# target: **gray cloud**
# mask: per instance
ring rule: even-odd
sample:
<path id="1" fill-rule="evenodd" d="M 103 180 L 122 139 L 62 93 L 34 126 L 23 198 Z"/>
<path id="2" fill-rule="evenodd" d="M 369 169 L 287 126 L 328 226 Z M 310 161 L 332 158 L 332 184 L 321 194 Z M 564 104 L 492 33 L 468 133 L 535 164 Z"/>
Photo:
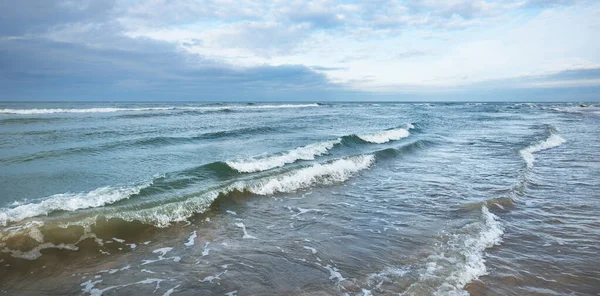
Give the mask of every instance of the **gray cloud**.
<path id="1" fill-rule="evenodd" d="M 174 44 L 143 38 L 130 38 L 125 34 L 132 28 L 144 28 L 152 30 L 211 20 L 228 21 L 230 30 L 215 41 L 226 48 L 248 48 L 265 57 L 277 54 L 295 52 L 303 41 L 315 30 L 342 30 L 351 31 L 364 28 L 394 32 L 407 26 L 452 28 L 468 25 L 482 18 L 491 17 L 503 12 L 509 6 L 486 6 L 480 1 L 457 1 L 450 4 L 446 1 L 409 1 L 407 5 L 391 0 L 377 0 L 354 4 L 341 1 L 317 1 L 313 3 L 245 1 L 231 5 L 217 1 L 190 2 L 181 0 L 147 2 L 129 7 L 126 2 L 107 0 L 65 1 L 26 0 L 1 2 L 0 6 L 3 16 L 0 20 L 0 100 L 101 100 L 136 99 L 156 100 L 181 99 L 218 100 L 305 99 L 367 96 L 377 98 L 377 94 L 353 91 L 328 81 L 323 72 L 341 70 L 345 68 L 295 65 L 240 67 L 186 52 Z M 552 85 L 566 81 L 576 82 L 600 78 L 600 69 L 574 69 L 548 75 L 482 83 L 464 88 L 473 91 L 519 85 L 530 87 Z M 422 49 L 397 52 L 396 58 L 410 58 L 427 54 Z M 537 1 L 528 1 L 529 5 L 564 5 L 572 1 Z M 203 46 L 204 40 L 187 40 L 187 46 Z M 351 55 L 341 60 L 362 59 L 360 55 Z"/>
<path id="2" fill-rule="evenodd" d="M 107 100 L 127 98 L 148 99 L 237 99 L 241 93 L 250 98 L 257 99 L 272 96 L 282 98 L 294 98 L 307 93 L 322 93 L 341 88 L 330 83 L 325 76 L 305 66 L 295 65 L 248 67 L 237 67 L 185 52 L 173 44 L 144 38 L 130 38 L 124 35 L 122 25 L 114 17 L 114 13 L 120 8 L 93 0 L 81 4 L 74 2 L 55 2 L 48 4 L 42 1 L 27 1 L 31 5 L 40 5 L 45 11 L 31 17 L 19 12 L 27 5 L 20 2 L 14 5 L 2 4 L 5 11 L 17 11 L 8 22 L 13 24 L 10 30 L 3 31 L 6 37 L 0 37 L 0 100 L 77 99 L 102 99 Z M 272 27 L 248 26 L 246 42 L 267 43 L 275 37 L 285 44 L 285 31 L 278 36 Z M 229 42 L 236 42 L 234 37 Z"/>
<path id="3" fill-rule="evenodd" d="M 108 20 L 111 16 L 114 6 L 114 0 L 91 0 L 79 2 L 71 1 L 31 0 L 21 0 L 19 1 L 4 1 L 0 2 L 0 11 L 2 11 L 2 16 L 0 19 L 0 36 L 16 36 L 34 32 L 44 31 L 50 27 L 67 23 L 82 22 L 102 22 Z"/>

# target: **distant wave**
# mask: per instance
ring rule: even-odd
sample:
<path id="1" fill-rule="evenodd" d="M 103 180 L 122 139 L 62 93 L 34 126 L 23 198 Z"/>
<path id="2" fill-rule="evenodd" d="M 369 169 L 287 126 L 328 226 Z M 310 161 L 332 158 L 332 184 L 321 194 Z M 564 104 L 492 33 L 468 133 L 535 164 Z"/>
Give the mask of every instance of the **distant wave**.
<path id="1" fill-rule="evenodd" d="M 36 115 L 41 114 L 68 113 L 99 113 L 122 112 L 158 111 L 168 111 L 172 110 L 189 111 L 212 111 L 238 109 L 267 109 L 296 108 L 319 107 L 319 104 L 314 103 L 312 104 L 292 104 L 270 105 L 250 105 L 240 106 L 236 105 L 224 106 L 207 106 L 187 107 L 183 106 L 179 107 L 174 106 L 160 107 L 132 108 L 85 108 L 80 109 L 76 108 L 66 109 L 59 108 L 53 109 L 0 109 L 0 114 Z"/>
<path id="2" fill-rule="evenodd" d="M 184 136 L 180 137 L 174 136 L 162 136 L 141 138 L 117 141 L 109 142 L 96 146 L 73 147 L 56 150 L 41 151 L 35 153 L 4 158 L 0 158 L 0 163 L 11 163 L 32 161 L 42 159 L 65 156 L 82 153 L 89 153 L 105 151 L 113 149 L 121 149 L 139 147 L 156 147 L 183 144 L 192 144 L 204 140 L 238 137 L 249 137 L 253 135 L 267 133 L 277 131 L 270 127 L 246 127 L 248 128 L 234 129 L 205 133 L 194 136 Z M 97 132 L 95 135 L 98 136 Z"/>
<path id="3" fill-rule="evenodd" d="M 520 154 L 526 163 L 528 168 L 532 168 L 535 160 L 534 153 L 545 150 L 560 146 L 567 141 L 558 135 L 552 134 L 549 138 L 536 144 L 529 146 L 521 150 Z"/>
<path id="4" fill-rule="evenodd" d="M 90 208 L 99 207 L 117 202 L 118 201 L 129 198 L 134 195 L 139 194 L 142 189 L 151 186 L 154 180 L 145 183 L 129 187 L 102 187 L 88 192 L 76 193 L 67 193 L 52 195 L 37 203 L 24 204 L 13 208 L 0 210 L 0 225 L 5 226 L 11 222 L 16 222 L 33 217 L 47 215 L 53 212 L 62 211 L 73 211 Z"/>

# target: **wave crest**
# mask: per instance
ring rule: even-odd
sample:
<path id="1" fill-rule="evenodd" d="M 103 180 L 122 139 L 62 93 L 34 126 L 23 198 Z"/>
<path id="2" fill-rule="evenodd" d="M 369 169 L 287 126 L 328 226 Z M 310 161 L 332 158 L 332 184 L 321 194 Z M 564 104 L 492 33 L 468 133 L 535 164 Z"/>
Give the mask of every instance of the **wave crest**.
<path id="1" fill-rule="evenodd" d="M 533 153 L 539 152 L 545 150 L 557 147 L 561 145 L 567 141 L 558 135 L 552 134 L 549 138 L 534 145 L 529 146 L 521 150 L 520 154 L 526 162 L 528 168 L 532 168 L 535 160 Z"/>
<path id="2" fill-rule="evenodd" d="M 401 128 L 382 131 L 376 133 L 364 135 L 358 135 L 359 138 L 363 140 L 371 143 L 380 144 L 386 143 L 390 141 L 397 140 L 408 137 L 410 135 L 409 130 L 415 127 L 411 124 L 408 124 L 406 128 Z"/>
<path id="3" fill-rule="evenodd" d="M 217 198 L 225 198 L 242 194 L 269 195 L 279 193 L 288 193 L 321 185 L 329 185 L 346 181 L 359 171 L 369 168 L 375 161 L 375 155 L 361 155 L 340 159 L 324 164 L 316 164 L 279 175 L 251 181 L 240 181 L 224 187 L 215 189 L 185 200 L 162 205 L 147 209 L 107 214 L 105 218 L 118 218 L 129 222 L 136 221 L 160 227 L 168 227 L 171 223 L 185 221 L 192 215 L 205 212 Z"/>
<path id="4" fill-rule="evenodd" d="M 267 157 L 245 161 L 231 161 L 225 162 L 232 168 L 243 173 L 249 173 L 263 171 L 283 166 L 290 163 L 293 163 L 299 160 L 314 160 L 316 156 L 319 156 L 324 154 L 334 147 L 334 145 L 340 143 L 340 138 L 338 140 L 316 143 L 290 150 L 278 155 L 275 155 Z"/>
<path id="5" fill-rule="evenodd" d="M 28 218 L 39 216 L 47 215 L 53 212 L 62 211 L 74 211 L 82 209 L 93 208 L 111 204 L 129 198 L 134 195 L 139 194 L 141 190 L 150 186 L 153 184 L 153 180 L 145 183 L 130 187 L 110 187 L 110 186 L 98 188 L 88 192 L 76 193 L 65 193 L 52 195 L 37 203 L 32 203 L 20 205 L 9 209 L 3 209 L 0 213 L 0 225 L 5 226 L 9 223 L 14 222 L 18 222 Z"/>

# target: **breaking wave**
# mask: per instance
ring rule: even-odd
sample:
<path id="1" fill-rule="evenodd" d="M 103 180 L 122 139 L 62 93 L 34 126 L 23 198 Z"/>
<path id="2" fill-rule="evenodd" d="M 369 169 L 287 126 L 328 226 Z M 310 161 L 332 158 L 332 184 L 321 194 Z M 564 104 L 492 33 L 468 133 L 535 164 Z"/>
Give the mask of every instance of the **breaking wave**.
<path id="1" fill-rule="evenodd" d="M 242 180 L 210 188 L 203 192 L 173 199 L 169 201 L 154 201 L 133 205 L 123 205 L 119 207 L 104 208 L 103 206 L 133 197 L 138 194 L 143 195 L 142 190 L 152 190 L 152 182 L 131 187 L 114 188 L 104 187 L 86 193 L 54 195 L 38 203 L 25 204 L 0 213 L 1 223 L 6 226 L 7 222 L 16 223 L 0 231 L 0 250 L 14 257 L 32 260 L 41 256 L 40 250 L 51 248 L 78 250 L 77 243 L 92 237 L 100 246 L 103 242 L 91 231 L 101 229 L 104 234 L 123 231 L 123 227 L 136 227 L 147 226 L 166 227 L 176 222 L 184 222 L 194 215 L 206 212 L 216 200 L 249 195 L 270 195 L 280 193 L 288 193 L 317 186 L 323 186 L 344 182 L 361 170 L 369 168 L 375 161 L 375 155 L 357 155 L 321 164 L 315 164 L 290 171 L 256 179 Z M 48 220 L 44 219 L 26 221 L 25 219 L 44 215 L 58 211 L 76 211 L 89 208 L 99 208 L 92 211 L 73 215 L 65 219 Z M 110 223 L 101 221 L 115 221 Z M 61 233 L 55 232 L 59 228 Z M 133 224 L 121 224 L 130 222 Z"/>
<path id="2" fill-rule="evenodd" d="M 490 212 L 486 206 L 481 206 L 481 220 L 467 225 L 456 234 L 451 235 L 446 247 L 439 254 L 431 255 L 425 269 L 420 275 L 420 281 L 431 282 L 430 287 L 438 287 L 433 291 L 429 291 L 434 295 L 462 295 L 466 296 L 470 294 L 464 289 L 465 285 L 483 275 L 487 274 L 487 269 L 485 263 L 485 250 L 501 243 L 504 229 L 497 216 Z"/>
<path id="3" fill-rule="evenodd" d="M 47 215 L 53 212 L 62 211 L 74 211 L 82 209 L 93 208 L 111 204 L 129 198 L 134 195 L 139 194 L 141 190 L 150 186 L 153 184 L 153 180 L 145 183 L 130 187 L 102 187 L 88 192 L 76 193 L 63 193 L 50 196 L 39 202 L 20 205 L 13 208 L 0 210 L 0 225 L 5 226 L 9 223 L 21 221 L 28 218 Z"/>
<path id="4" fill-rule="evenodd" d="M 410 135 L 408 130 L 415 127 L 409 123 L 406 129 L 402 128 L 381 131 L 373 134 L 363 135 L 347 135 L 334 140 L 310 144 L 280 153 L 263 157 L 259 157 L 246 160 L 232 161 L 227 161 L 226 164 L 233 169 L 241 173 L 248 173 L 264 171 L 283 166 L 301 160 L 313 160 L 318 156 L 324 155 L 337 145 L 342 144 L 346 146 L 351 146 L 357 144 L 371 143 L 380 144 L 395 140 L 399 140 Z"/>
<path id="5" fill-rule="evenodd" d="M 538 143 L 527 147 L 521 150 L 520 154 L 526 163 L 528 168 L 532 168 L 535 160 L 534 153 L 553 148 L 561 145 L 567 141 L 558 135 L 553 134 L 548 138 Z"/>
<path id="6" fill-rule="evenodd" d="M 319 156 L 324 154 L 334 147 L 334 145 L 340 143 L 340 138 L 338 140 L 316 143 L 301 147 L 276 155 L 244 161 L 230 161 L 226 162 L 230 167 L 238 171 L 238 172 L 247 173 L 263 171 L 283 166 L 290 163 L 293 163 L 299 160 L 314 160 L 316 156 Z"/>
<path id="7" fill-rule="evenodd" d="M 219 188 L 214 189 L 182 201 L 161 205 L 148 209 L 117 213 L 106 215 L 106 218 L 119 218 L 129 222 L 136 221 L 160 227 L 166 227 L 172 223 L 185 221 L 194 214 L 205 212 L 216 198 L 248 194 L 261 195 L 270 195 L 280 193 L 288 193 L 316 186 L 329 185 L 345 181 L 361 170 L 369 168 L 375 161 L 375 155 L 360 155 L 341 159 L 323 164 L 315 164 L 278 175 L 266 177 L 255 180 L 241 181 Z"/>
<path id="8" fill-rule="evenodd" d="M 415 127 L 411 124 L 407 124 L 407 128 L 401 128 L 382 131 L 376 133 L 363 135 L 358 135 L 359 138 L 365 141 L 372 143 L 381 144 L 386 143 L 393 140 L 399 140 L 407 137 L 410 135 L 409 130 Z"/>

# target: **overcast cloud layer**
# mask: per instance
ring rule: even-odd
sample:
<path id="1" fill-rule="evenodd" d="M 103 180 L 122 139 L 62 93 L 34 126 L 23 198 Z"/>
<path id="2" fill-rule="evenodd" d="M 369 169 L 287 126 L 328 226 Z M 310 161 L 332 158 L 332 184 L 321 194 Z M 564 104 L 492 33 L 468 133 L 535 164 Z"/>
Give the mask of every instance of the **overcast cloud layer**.
<path id="1" fill-rule="evenodd" d="M 543 0 L 469 1 L 460 0 L 288 1 L 219 0 L 205 1 L 161 0 L 92 0 L 72 1 L 22 0 L 0 2 L 0 100 L 241 100 L 316 101 L 339 100 L 471 100 L 579 101 L 600 100 L 600 1 Z"/>

